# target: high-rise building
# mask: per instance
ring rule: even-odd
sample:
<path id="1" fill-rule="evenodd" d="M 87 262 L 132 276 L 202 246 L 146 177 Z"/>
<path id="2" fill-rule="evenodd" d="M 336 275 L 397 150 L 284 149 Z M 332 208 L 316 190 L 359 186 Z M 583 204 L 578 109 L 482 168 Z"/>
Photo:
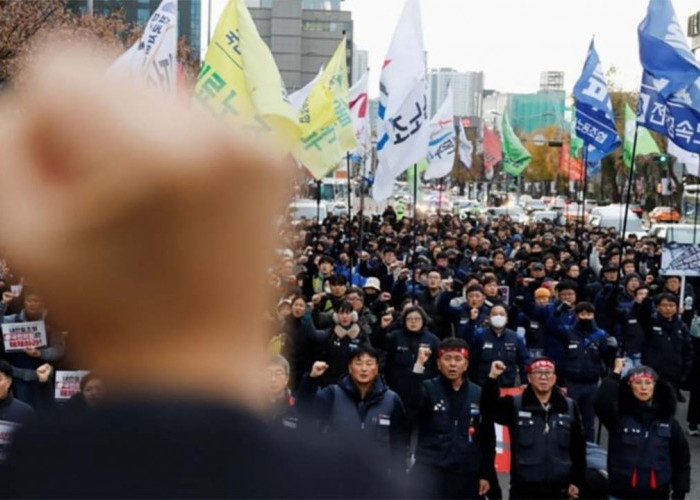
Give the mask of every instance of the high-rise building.
<path id="1" fill-rule="evenodd" d="M 352 64 L 350 85 L 354 85 L 362 76 L 367 70 L 368 66 L 368 51 L 357 49 L 354 45 L 353 50 L 353 57 Z"/>
<path id="2" fill-rule="evenodd" d="M 451 68 L 430 69 L 429 76 L 428 107 L 429 116 L 434 116 L 447 94 L 448 85 L 452 85 L 454 100 L 454 113 L 458 116 L 480 117 L 482 112 L 483 76 L 483 72 L 460 72 Z"/>
<path id="3" fill-rule="evenodd" d="M 87 14 L 91 7 L 95 14 L 106 15 L 112 12 L 122 8 L 126 20 L 144 26 L 152 14 L 158 7 L 162 0 L 68 0 L 67 4 L 69 9 L 82 14 Z M 200 54 L 201 32 L 201 0 L 178 0 L 178 36 L 186 38 L 192 50 L 192 55 L 198 58 Z"/>
<path id="4" fill-rule="evenodd" d="M 376 134 L 377 128 L 378 117 L 379 103 L 379 98 L 369 99 L 370 126 L 372 133 Z"/>
<path id="5" fill-rule="evenodd" d="M 353 79 L 351 74 L 353 59 L 353 23 L 350 11 L 341 10 L 342 0 L 246 0 L 251 15 L 261 36 L 270 48 L 288 91 L 293 91 L 302 87 L 316 76 L 321 66 L 327 64 L 345 33 L 347 40 L 347 56 L 348 80 Z"/>
<path id="6" fill-rule="evenodd" d="M 560 71 L 545 71 L 540 73 L 540 90 L 544 91 L 553 90 L 564 90 L 564 72 Z"/>
<path id="7" fill-rule="evenodd" d="M 687 34 L 690 38 L 691 50 L 693 50 L 697 59 L 700 60 L 700 11 L 688 17 L 688 30 Z"/>

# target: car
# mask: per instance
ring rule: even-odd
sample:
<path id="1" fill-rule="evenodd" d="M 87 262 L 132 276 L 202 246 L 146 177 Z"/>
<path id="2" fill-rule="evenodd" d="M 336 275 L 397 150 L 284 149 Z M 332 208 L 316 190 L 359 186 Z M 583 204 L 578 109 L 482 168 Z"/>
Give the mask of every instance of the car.
<path id="1" fill-rule="evenodd" d="M 546 202 L 542 199 L 531 199 L 525 206 L 526 210 L 531 213 L 531 212 L 538 211 L 547 210 L 548 206 Z"/>
<path id="2" fill-rule="evenodd" d="M 321 222 L 327 217 L 328 212 L 326 202 L 322 201 L 318 205 L 316 200 L 306 199 L 299 199 L 289 204 L 287 211 L 291 218 L 293 224 L 295 225 L 300 223 L 302 219 L 309 220 L 315 219 L 318 215 Z"/>
<path id="3" fill-rule="evenodd" d="M 680 222 L 681 216 L 680 212 L 674 208 L 665 206 L 661 206 L 659 207 L 655 207 L 649 214 L 649 218 L 652 223 L 675 223 Z"/>
<path id="4" fill-rule="evenodd" d="M 342 201 L 334 201 L 330 202 L 327 202 L 326 206 L 328 211 L 330 214 L 339 216 L 348 214 L 348 207 L 346 202 Z"/>
<path id="5" fill-rule="evenodd" d="M 550 221 L 555 223 L 559 223 L 559 213 L 555 211 L 547 210 L 537 210 L 530 213 L 530 220 L 534 222 L 539 222 Z"/>
<path id="6" fill-rule="evenodd" d="M 521 224 L 526 224 L 529 222 L 529 218 L 522 207 L 515 205 L 503 205 L 505 206 L 493 207 L 487 207 L 484 211 L 494 218 L 509 216 L 512 221 Z"/>
<path id="7" fill-rule="evenodd" d="M 614 227 L 618 233 L 622 231 L 624 224 L 625 204 L 614 204 L 592 209 L 590 218 L 588 224 L 595 228 L 600 228 L 604 229 Z M 627 211 L 627 221 L 625 237 L 631 234 L 635 234 L 639 238 L 646 236 L 647 232 L 645 229 L 641 218 L 630 209 Z"/>
<path id="8" fill-rule="evenodd" d="M 693 224 L 673 224 L 664 223 L 653 225 L 648 232 L 648 236 L 656 238 L 659 242 L 668 243 L 672 242 L 686 244 L 695 244 L 700 243 L 700 231 L 698 227 Z"/>

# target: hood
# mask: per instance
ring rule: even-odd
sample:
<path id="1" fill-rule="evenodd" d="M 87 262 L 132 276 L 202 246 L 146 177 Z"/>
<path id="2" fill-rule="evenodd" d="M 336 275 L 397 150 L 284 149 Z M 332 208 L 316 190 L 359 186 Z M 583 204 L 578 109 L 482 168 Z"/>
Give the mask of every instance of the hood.
<path id="1" fill-rule="evenodd" d="M 620 412 L 624 414 L 638 415 L 641 407 L 647 410 L 657 419 L 665 420 L 671 418 L 675 415 L 677 404 L 674 392 L 670 385 L 666 382 L 662 380 L 657 381 L 652 402 L 651 407 L 644 407 L 633 395 L 626 378 L 620 381 L 618 392 L 618 399 Z"/>

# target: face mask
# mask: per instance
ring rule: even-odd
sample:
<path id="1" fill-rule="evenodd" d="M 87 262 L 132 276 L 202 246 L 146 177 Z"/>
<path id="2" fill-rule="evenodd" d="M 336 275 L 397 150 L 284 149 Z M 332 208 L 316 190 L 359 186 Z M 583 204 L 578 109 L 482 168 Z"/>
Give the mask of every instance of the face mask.
<path id="1" fill-rule="evenodd" d="M 589 319 L 579 319 L 578 321 L 579 325 L 582 330 L 591 330 L 593 326 L 593 320 Z"/>
<path id="2" fill-rule="evenodd" d="M 507 322 L 507 317 L 502 315 L 495 315 L 490 317 L 490 322 L 493 327 L 498 328 L 504 328 Z"/>

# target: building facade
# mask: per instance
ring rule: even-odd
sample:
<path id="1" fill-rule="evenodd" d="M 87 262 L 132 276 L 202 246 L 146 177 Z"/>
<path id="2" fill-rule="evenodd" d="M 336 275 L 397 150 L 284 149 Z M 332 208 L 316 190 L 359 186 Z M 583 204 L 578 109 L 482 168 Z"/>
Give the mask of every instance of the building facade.
<path id="1" fill-rule="evenodd" d="M 352 81 L 351 71 L 353 66 L 353 23 L 350 12 L 341 10 L 342 0 L 245 0 L 260 35 L 270 48 L 288 91 L 292 92 L 304 86 L 314 78 L 322 65 L 327 64 L 345 33 L 347 40 L 347 56 L 348 80 Z"/>
<path id="2" fill-rule="evenodd" d="M 456 116 L 480 117 L 482 113 L 483 72 L 460 72 L 451 68 L 430 69 L 429 76 L 428 107 L 429 116 L 434 116 L 447 94 L 448 85 L 452 85 L 454 100 L 454 112 Z"/>
<path id="3" fill-rule="evenodd" d="M 353 57 L 352 64 L 350 85 L 354 85 L 361 77 L 367 71 L 369 62 L 368 63 L 369 56 L 368 51 L 357 49 L 354 45 L 353 50 Z"/>
<path id="4" fill-rule="evenodd" d="M 146 24 L 149 18 L 158 7 L 161 0 L 68 0 L 67 4 L 70 9 L 81 14 L 86 14 L 91 10 L 98 15 L 107 15 L 114 11 L 122 9 L 126 20 L 142 26 Z M 200 54 L 202 20 L 201 19 L 201 0 L 178 0 L 178 36 L 186 38 L 192 50 L 192 55 L 198 58 Z"/>
<path id="5" fill-rule="evenodd" d="M 544 91 L 553 90 L 564 90 L 564 72 L 560 71 L 545 71 L 540 73 L 540 90 Z"/>

